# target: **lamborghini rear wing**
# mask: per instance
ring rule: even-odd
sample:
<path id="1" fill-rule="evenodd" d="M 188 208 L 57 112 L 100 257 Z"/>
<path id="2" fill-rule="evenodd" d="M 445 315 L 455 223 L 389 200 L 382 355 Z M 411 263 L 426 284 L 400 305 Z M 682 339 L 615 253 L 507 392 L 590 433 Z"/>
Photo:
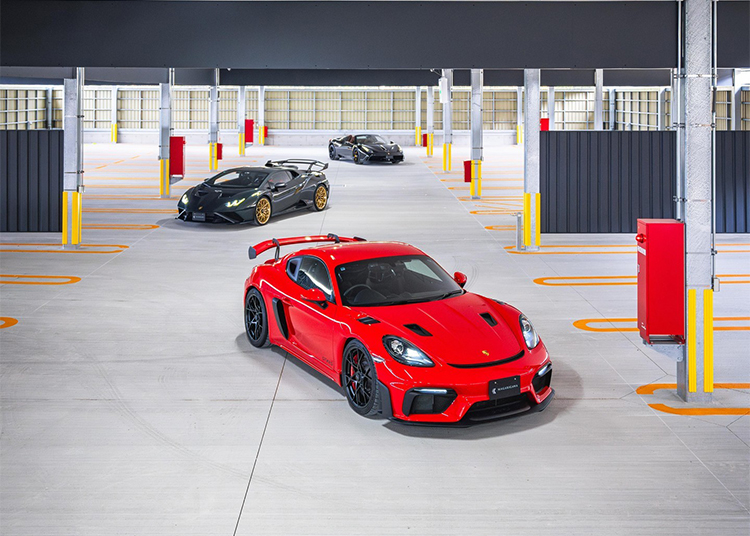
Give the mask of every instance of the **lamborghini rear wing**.
<path id="1" fill-rule="evenodd" d="M 275 259 L 279 259 L 281 246 L 300 244 L 304 244 L 314 242 L 332 242 L 336 243 L 349 242 L 360 242 L 366 239 L 359 237 L 340 237 L 334 234 L 330 233 L 327 235 L 320 235 L 282 238 L 278 239 L 274 238 L 260 243 L 249 248 L 248 253 L 250 259 L 254 259 L 262 253 L 274 247 L 276 248 Z"/>
<path id="2" fill-rule="evenodd" d="M 328 163 L 324 163 L 320 161 L 309 159 L 289 159 L 285 160 L 275 161 L 270 160 L 266 162 L 265 167 L 280 167 L 289 165 L 300 164 L 307 167 L 304 173 L 310 173 L 315 167 L 315 171 L 322 171 L 328 168 Z"/>

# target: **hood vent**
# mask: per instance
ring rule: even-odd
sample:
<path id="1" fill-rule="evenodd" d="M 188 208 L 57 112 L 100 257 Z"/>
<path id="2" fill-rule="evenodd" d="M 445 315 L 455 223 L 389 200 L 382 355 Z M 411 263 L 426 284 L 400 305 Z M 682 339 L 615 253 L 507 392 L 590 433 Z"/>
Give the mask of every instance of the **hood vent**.
<path id="1" fill-rule="evenodd" d="M 491 314 L 487 313 L 480 313 L 480 316 L 491 326 L 495 327 L 498 323 Z"/>
<path id="2" fill-rule="evenodd" d="M 403 326 L 412 331 L 418 335 L 427 337 L 431 337 L 433 335 L 432 334 L 422 327 L 417 324 L 407 324 Z"/>
<path id="3" fill-rule="evenodd" d="M 359 322 L 364 324 L 366 325 L 370 325 L 380 323 L 380 321 L 368 316 L 357 319 Z"/>

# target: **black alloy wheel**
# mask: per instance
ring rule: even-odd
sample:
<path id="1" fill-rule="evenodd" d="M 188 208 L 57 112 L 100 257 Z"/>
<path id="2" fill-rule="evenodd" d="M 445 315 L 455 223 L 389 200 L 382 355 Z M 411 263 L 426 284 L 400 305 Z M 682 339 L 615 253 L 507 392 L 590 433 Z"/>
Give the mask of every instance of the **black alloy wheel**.
<path id="1" fill-rule="evenodd" d="M 352 340 L 345 346 L 342 363 L 342 381 L 349 405 L 358 414 L 367 417 L 371 417 L 379 414 L 380 404 L 377 376 L 372 358 L 362 343 L 356 340 Z"/>
<path id="2" fill-rule="evenodd" d="M 358 148 L 354 148 L 353 153 L 353 160 L 355 164 L 361 164 L 362 160 L 359 149 Z"/>
<path id="3" fill-rule="evenodd" d="M 265 304 L 261 294 L 256 288 L 251 288 L 246 295 L 244 319 L 246 334 L 250 343 L 255 347 L 263 347 L 271 345 L 268 338 L 268 317 Z"/>
<path id="4" fill-rule="evenodd" d="M 337 152 L 333 144 L 329 144 L 329 156 L 331 160 L 338 160 L 338 157 Z"/>

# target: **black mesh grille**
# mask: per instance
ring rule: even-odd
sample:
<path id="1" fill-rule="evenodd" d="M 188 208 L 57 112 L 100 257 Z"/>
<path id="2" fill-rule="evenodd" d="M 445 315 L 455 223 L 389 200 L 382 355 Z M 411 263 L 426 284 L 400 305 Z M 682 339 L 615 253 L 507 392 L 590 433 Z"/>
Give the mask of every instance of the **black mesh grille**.
<path id="1" fill-rule="evenodd" d="M 550 368 L 548 372 L 541 376 L 536 375 L 532 381 L 533 387 L 536 393 L 540 393 L 542 390 L 551 385 L 552 369 Z"/>
<path id="2" fill-rule="evenodd" d="M 412 390 L 406 393 L 404 400 L 404 405 L 403 410 L 405 415 L 420 414 L 439 414 L 445 412 L 457 397 L 456 393 L 451 390 L 446 394 L 436 394 L 420 393 Z"/>
<path id="3" fill-rule="evenodd" d="M 528 396 L 524 393 L 513 397 L 491 400 L 481 401 L 472 405 L 464 417 L 464 420 L 478 422 L 495 419 L 501 417 L 523 412 L 531 408 Z"/>

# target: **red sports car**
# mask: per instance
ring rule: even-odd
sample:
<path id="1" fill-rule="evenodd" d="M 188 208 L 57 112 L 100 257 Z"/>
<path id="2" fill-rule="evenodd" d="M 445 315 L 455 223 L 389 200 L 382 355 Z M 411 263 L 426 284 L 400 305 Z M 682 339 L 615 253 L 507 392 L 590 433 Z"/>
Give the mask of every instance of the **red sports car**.
<path id="1" fill-rule="evenodd" d="M 245 283 L 244 316 L 247 337 L 255 348 L 275 344 L 341 385 L 353 410 L 369 418 L 379 415 L 392 419 L 417 423 L 466 423 L 486 421 L 547 407 L 554 395 L 551 384 L 552 369 L 549 354 L 528 319 L 512 306 L 465 291 L 466 276 L 457 271 L 452 278 L 434 260 L 415 247 L 400 242 L 368 242 L 363 239 L 331 235 L 272 239 L 249 248 L 251 260 L 270 248 L 276 248 L 275 256 L 254 268 Z M 309 246 L 280 258 L 280 246 L 305 243 Z M 317 242 L 330 242 L 315 248 Z"/>

